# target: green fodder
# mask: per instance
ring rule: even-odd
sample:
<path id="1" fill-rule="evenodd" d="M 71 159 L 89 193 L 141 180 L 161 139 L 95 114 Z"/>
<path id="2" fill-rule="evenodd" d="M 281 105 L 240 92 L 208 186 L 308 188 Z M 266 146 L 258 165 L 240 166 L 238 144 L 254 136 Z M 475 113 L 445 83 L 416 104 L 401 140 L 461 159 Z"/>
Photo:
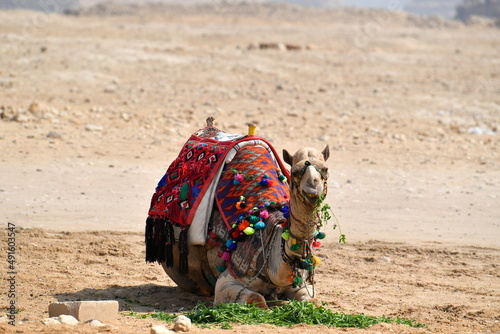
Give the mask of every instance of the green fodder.
<path id="1" fill-rule="evenodd" d="M 260 324 L 268 324 L 278 326 L 290 326 L 298 324 L 318 325 L 321 324 L 329 327 L 350 328 L 364 328 L 379 323 L 395 323 L 407 325 L 413 327 L 424 327 L 425 325 L 408 320 L 397 318 L 368 316 L 364 314 L 345 314 L 331 311 L 323 306 L 318 307 L 311 302 L 292 301 L 283 305 L 267 309 L 260 308 L 254 305 L 230 304 L 221 304 L 214 306 L 207 306 L 203 304 L 199 304 L 189 311 L 182 314 L 191 319 L 193 324 L 204 326 L 216 326 L 222 328 L 231 328 L 231 324 L 253 325 Z M 170 322 L 177 316 L 161 312 L 157 312 L 146 315 L 163 321 Z"/>

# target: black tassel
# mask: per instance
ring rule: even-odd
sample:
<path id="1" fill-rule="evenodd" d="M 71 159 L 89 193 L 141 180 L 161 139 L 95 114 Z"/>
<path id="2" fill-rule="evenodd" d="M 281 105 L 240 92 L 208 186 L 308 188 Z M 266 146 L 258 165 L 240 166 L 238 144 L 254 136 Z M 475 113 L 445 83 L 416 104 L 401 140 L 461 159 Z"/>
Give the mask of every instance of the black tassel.
<path id="1" fill-rule="evenodd" d="M 180 232 L 179 239 L 179 273 L 182 275 L 188 274 L 188 257 L 189 253 L 187 235 L 188 227 L 186 227 Z"/>
<path id="2" fill-rule="evenodd" d="M 148 217 L 146 221 L 145 233 L 146 255 L 146 262 L 155 262 L 156 260 L 156 247 L 154 237 L 154 219 L 150 217 Z"/>
<path id="3" fill-rule="evenodd" d="M 156 233 L 157 237 L 157 243 L 156 247 L 157 253 L 156 251 L 157 262 L 160 264 L 165 261 L 165 252 L 166 230 L 166 225 L 169 223 L 164 219 L 158 219 L 157 222 L 157 229 Z"/>
<path id="4" fill-rule="evenodd" d="M 175 238 L 172 224 L 169 222 L 167 222 L 165 228 L 166 235 L 164 251 L 164 255 L 166 267 L 171 267 L 174 265 L 173 258 L 173 245 L 175 242 Z"/>

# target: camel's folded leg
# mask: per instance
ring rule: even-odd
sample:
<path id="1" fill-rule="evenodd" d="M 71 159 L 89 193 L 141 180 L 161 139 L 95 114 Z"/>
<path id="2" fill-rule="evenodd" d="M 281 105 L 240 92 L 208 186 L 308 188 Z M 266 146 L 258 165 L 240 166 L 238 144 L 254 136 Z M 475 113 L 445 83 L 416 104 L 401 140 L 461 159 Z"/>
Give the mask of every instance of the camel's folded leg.
<path id="1" fill-rule="evenodd" d="M 310 300 L 314 297 L 311 296 L 309 290 L 310 292 L 313 288 L 309 285 L 305 286 L 307 287 L 298 288 L 294 288 L 291 286 L 284 288 L 281 297 L 286 300 L 290 300 L 305 301 Z"/>
<path id="2" fill-rule="evenodd" d="M 266 308 L 267 306 L 265 298 L 259 293 L 251 290 L 245 287 L 241 282 L 235 279 L 227 270 L 221 274 L 217 280 L 215 288 L 215 297 L 214 304 L 227 303 L 254 304 L 260 307 Z"/>

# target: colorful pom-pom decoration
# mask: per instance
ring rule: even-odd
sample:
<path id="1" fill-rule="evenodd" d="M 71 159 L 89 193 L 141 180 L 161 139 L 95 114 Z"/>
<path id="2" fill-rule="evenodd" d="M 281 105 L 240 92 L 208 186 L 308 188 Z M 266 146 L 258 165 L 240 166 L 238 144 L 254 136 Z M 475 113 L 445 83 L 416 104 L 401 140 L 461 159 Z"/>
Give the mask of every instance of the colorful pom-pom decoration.
<path id="1" fill-rule="evenodd" d="M 319 232 L 316 236 L 317 239 L 324 239 L 326 236 L 326 234 L 322 232 Z"/>
<path id="2" fill-rule="evenodd" d="M 251 224 L 255 224 L 255 223 L 259 222 L 260 218 L 257 216 L 252 215 L 252 217 L 251 215 L 248 219 Z"/>
<path id="3" fill-rule="evenodd" d="M 312 244 L 312 246 L 316 248 L 321 246 L 321 242 L 319 241 L 314 241 Z"/>
<path id="4" fill-rule="evenodd" d="M 249 227 L 250 226 L 250 222 L 249 221 L 245 219 L 246 220 L 242 220 L 238 227 L 239 230 L 242 231 Z"/>
<path id="5" fill-rule="evenodd" d="M 290 237 L 290 234 L 287 232 L 283 232 L 281 236 L 284 240 L 288 241 Z"/>
<path id="6" fill-rule="evenodd" d="M 287 181 L 287 177 L 284 175 L 280 173 L 278 176 L 279 181 L 282 183 L 286 183 Z"/>
<path id="7" fill-rule="evenodd" d="M 254 227 L 255 229 L 260 230 L 264 229 L 266 226 L 266 224 L 262 221 L 260 221 L 256 223 L 255 222 Z"/>
<path id="8" fill-rule="evenodd" d="M 255 233 L 255 229 L 251 227 L 248 227 L 244 229 L 243 232 L 247 235 L 253 235 Z"/>
<path id="9" fill-rule="evenodd" d="M 221 259 L 227 262 L 230 261 L 231 257 L 231 253 L 229 252 L 224 252 L 221 258 L 223 258 Z"/>
<path id="10" fill-rule="evenodd" d="M 236 207 L 238 210 L 245 209 L 247 205 L 245 201 L 240 201 L 236 203 Z"/>
<path id="11" fill-rule="evenodd" d="M 312 256 L 312 261 L 314 266 L 318 266 L 320 264 L 321 260 L 320 258 L 316 256 Z"/>
<path id="12" fill-rule="evenodd" d="M 237 245 L 236 241 L 230 240 L 229 239 L 226 243 L 226 246 L 228 250 L 232 251 L 236 250 L 237 246 Z"/>
<path id="13" fill-rule="evenodd" d="M 264 209 L 264 210 L 261 211 L 259 215 L 259 217 L 265 220 L 266 219 L 269 217 L 269 213 L 268 211 Z"/>
<path id="14" fill-rule="evenodd" d="M 296 285 L 300 285 L 303 281 L 303 279 L 301 277 L 297 276 L 293 278 L 293 284 Z"/>
<path id="15" fill-rule="evenodd" d="M 222 264 L 217 267 L 217 271 L 222 273 L 223 272 L 227 269 L 227 265 L 224 263 Z"/>
<path id="16" fill-rule="evenodd" d="M 234 179 L 238 182 L 238 184 L 244 181 L 245 179 L 245 178 L 242 174 L 238 173 L 236 174 Z"/>
<path id="17" fill-rule="evenodd" d="M 267 187 L 271 187 L 273 185 L 273 181 L 270 179 L 269 178 L 267 174 L 265 174 L 261 180 L 260 183 L 261 185 Z"/>
<path id="18" fill-rule="evenodd" d="M 294 244 L 290 246 L 290 250 L 295 251 L 299 250 L 301 247 L 299 244 Z"/>

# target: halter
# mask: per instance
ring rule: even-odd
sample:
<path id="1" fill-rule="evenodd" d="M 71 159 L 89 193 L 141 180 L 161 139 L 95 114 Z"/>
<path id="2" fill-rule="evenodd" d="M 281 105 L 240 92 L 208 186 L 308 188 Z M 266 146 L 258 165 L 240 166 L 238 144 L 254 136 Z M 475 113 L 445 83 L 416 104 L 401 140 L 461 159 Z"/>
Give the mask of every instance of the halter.
<path id="1" fill-rule="evenodd" d="M 292 189 L 295 188 L 299 188 L 303 177 L 306 171 L 309 167 L 314 167 L 319 174 L 320 174 L 323 181 L 324 182 L 323 191 L 322 197 L 325 197 L 327 193 L 327 178 L 328 176 L 326 171 L 322 168 L 317 165 L 310 162 L 311 161 L 305 160 L 304 165 L 298 172 L 292 173 L 291 181 Z M 297 197 L 300 201 L 304 203 L 308 203 L 304 197 L 304 196 L 301 191 L 297 191 Z M 298 182 L 297 183 L 296 178 L 292 175 L 296 173 L 300 175 L 298 178 Z"/>

